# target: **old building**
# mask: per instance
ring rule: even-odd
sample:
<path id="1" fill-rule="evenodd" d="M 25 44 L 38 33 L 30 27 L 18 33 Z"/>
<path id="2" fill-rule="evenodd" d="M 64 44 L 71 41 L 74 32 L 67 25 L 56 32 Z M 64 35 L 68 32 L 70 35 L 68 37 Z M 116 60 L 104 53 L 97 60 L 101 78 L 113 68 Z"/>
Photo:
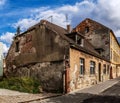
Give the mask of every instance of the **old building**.
<path id="1" fill-rule="evenodd" d="M 71 32 L 69 27 L 69 25 L 67 30 L 45 20 L 41 20 L 41 22 L 33 26 L 23 33 L 20 34 L 19 29 L 17 30 L 17 34 L 15 35 L 14 40 L 8 52 L 6 59 L 6 63 L 7 69 L 6 76 L 26 76 L 30 77 L 37 78 L 41 84 L 43 90 L 55 92 L 69 92 L 79 88 L 84 88 L 88 86 L 93 85 L 106 80 L 113 77 L 113 73 L 111 67 L 115 63 L 112 64 L 110 60 L 110 52 L 111 48 L 114 52 L 116 50 L 114 47 L 110 46 L 110 35 L 105 32 L 109 29 L 106 26 L 104 30 L 101 29 L 104 27 L 100 27 L 100 30 L 97 31 L 93 26 L 89 23 L 91 25 L 92 29 L 85 25 L 81 26 L 81 24 L 78 26 Z M 85 31 L 87 34 L 90 30 L 95 32 L 96 33 L 100 33 L 101 31 L 101 34 L 97 36 L 97 35 L 91 32 L 90 35 L 91 38 L 88 37 L 90 36 L 86 36 Z M 116 44 L 116 40 L 114 35 L 113 34 L 113 39 Z M 82 29 L 87 30 L 81 32 Z M 101 44 L 100 40 L 104 40 Z M 103 44 L 102 43 L 106 43 L 106 44 L 107 45 Z M 118 43 L 116 45 L 119 47 Z M 117 68 L 119 68 L 118 65 Z M 119 76 L 119 74 L 116 75 Z M 107 50 L 105 49 L 108 48 Z"/>
<path id="2" fill-rule="evenodd" d="M 0 41 L 0 79 L 3 75 L 3 45 Z"/>
<path id="3" fill-rule="evenodd" d="M 82 33 L 89 42 L 94 46 L 96 51 L 104 58 L 105 58 L 111 62 L 110 72 L 111 76 L 110 78 L 114 78 L 118 76 L 119 74 L 120 76 L 120 66 L 119 68 L 120 60 L 120 46 L 117 40 L 113 31 L 109 28 L 95 21 L 88 18 L 84 20 L 81 23 L 73 29 L 73 33 L 75 31 Z"/>

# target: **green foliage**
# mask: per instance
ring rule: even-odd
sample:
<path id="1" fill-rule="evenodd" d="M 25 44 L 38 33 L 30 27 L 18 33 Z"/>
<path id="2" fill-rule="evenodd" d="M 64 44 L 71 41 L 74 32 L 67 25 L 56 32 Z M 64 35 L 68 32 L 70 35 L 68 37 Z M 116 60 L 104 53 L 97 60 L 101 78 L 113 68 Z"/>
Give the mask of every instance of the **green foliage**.
<path id="1" fill-rule="evenodd" d="M 20 77 L 22 78 L 16 77 L 11 77 L 13 78 L 4 79 L 1 81 L 0 82 L 0 88 L 4 88 L 7 89 L 16 90 L 21 92 L 34 93 L 39 93 L 40 92 L 39 89 L 40 83 L 36 80 L 31 78 L 25 77 Z"/>

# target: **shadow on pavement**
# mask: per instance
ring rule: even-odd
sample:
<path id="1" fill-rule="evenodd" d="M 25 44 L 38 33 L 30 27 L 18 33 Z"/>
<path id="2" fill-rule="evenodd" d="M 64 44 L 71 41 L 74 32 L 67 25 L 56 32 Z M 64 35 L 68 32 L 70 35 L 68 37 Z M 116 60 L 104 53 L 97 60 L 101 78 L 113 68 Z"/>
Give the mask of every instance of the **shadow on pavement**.
<path id="1" fill-rule="evenodd" d="M 84 93 L 73 93 L 75 94 L 70 94 L 57 97 L 53 98 L 50 98 L 46 101 L 41 102 L 43 101 L 39 102 L 41 103 L 120 103 L 120 96 L 111 96 L 99 95 L 95 95 Z"/>
<path id="2" fill-rule="evenodd" d="M 120 96 L 94 96 L 91 98 L 86 99 L 81 103 L 120 103 Z"/>

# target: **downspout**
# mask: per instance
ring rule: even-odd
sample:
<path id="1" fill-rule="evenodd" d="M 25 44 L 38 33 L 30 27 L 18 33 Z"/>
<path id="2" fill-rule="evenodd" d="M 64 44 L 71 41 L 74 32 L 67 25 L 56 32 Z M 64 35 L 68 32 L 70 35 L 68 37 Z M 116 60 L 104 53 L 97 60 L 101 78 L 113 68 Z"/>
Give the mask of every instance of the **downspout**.
<path id="1" fill-rule="evenodd" d="M 67 50 L 69 49 L 65 48 L 64 62 L 64 77 L 63 75 L 64 81 L 63 79 L 64 83 L 63 81 L 64 89 L 64 93 L 69 93 L 70 92 L 69 81 L 70 81 L 69 74 L 70 65 L 69 62 L 69 53 L 68 55 Z"/>

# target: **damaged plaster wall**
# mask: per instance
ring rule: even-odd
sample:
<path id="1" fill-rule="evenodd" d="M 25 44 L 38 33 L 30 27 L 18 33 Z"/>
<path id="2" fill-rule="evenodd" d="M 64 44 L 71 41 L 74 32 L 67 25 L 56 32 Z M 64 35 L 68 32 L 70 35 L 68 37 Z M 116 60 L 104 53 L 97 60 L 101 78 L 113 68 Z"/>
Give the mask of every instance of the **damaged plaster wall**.
<path id="1" fill-rule="evenodd" d="M 58 32 L 53 30 L 46 26 L 46 24 L 42 24 L 40 25 L 36 25 L 34 29 L 26 31 L 26 32 L 20 35 L 15 36 L 15 37 L 10 49 L 6 58 L 7 69 L 6 72 L 6 76 L 22 76 L 33 77 L 37 79 L 38 79 L 41 84 L 43 89 L 47 91 L 59 91 L 63 90 L 63 77 L 62 77 L 64 69 L 65 69 L 64 60 L 65 58 L 63 57 L 68 57 L 69 53 L 69 44 Z M 19 42 L 19 51 L 16 52 L 16 43 Z"/>
<path id="2" fill-rule="evenodd" d="M 70 51 L 70 71 L 69 69 L 70 73 L 70 81 L 69 79 L 70 85 L 69 83 L 70 87 L 70 91 L 72 91 L 76 89 L 80 89 L 85 88 L 89 86 L 97 84 L 99 81 L 99 71 L 98 66 L 100 62 L 101 64 L 101 72 L 100 70 L 101 74 L 100 75 L 101 81 L 105 81 L 109 79 L 110 74 L 108 73 L 104 74 L 103 72 L 104 67 L 104 63 L 105 65 L 110 67 L 110 63 L 103 60 L 90 55 L 85 53 L 81 52 L 78 50 L 71 48 Z M 81 75 L 80 72 L 80 58 L 83 58 L 85 61 L 85 73 Z M 94 61 L 95 63 L 95 74 L 90 74 L 90 61 Z M 107 72 L 107 67 L 106 70 Z"/>
<path id="3" fill-rule="evenodd" d="M 37 79 L 40 83 L 43 90 L 53 92 L 63 92 L 63 72 L 64 74 L 63 67 L 64 69 L 63 61 L 57 61 L 55 62 L 46 62 L 42 63 L 30 64 L 29 65 L 17 68 L 17 70 L 15 72 L 15 76 L 24 77 L 31 77 Z"/>

